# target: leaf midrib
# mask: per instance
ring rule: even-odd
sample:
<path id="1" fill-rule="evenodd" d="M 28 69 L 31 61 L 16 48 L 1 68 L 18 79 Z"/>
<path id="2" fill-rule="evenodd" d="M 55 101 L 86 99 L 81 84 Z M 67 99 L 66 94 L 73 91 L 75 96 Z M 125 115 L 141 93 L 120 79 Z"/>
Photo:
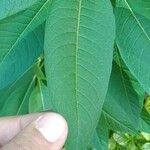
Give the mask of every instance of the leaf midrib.
<path id="1" fill-rule="evenodd" d="M 17 44 L 24 34 L 25 32 L 32 23 L 37 16 L 40 12 L 45 6 L 49 1 L 50 0 L 46 0 L 46 1 L 37 12 L 38 13 L 35 13 L 34 17 L 33 17 L 24 29 L 20 35 L 19 37 L 18 35 L 18 37 L 7 53 L 4 57 L 0 63 L 0 66 L 2 64 L 10 53 Z"/>
<path id="2" fill-rule="evenodd" d="M 75 89 L 76 87 L 75 91 L 76 103 L 76 109 L 77 113 L 76 111 L 77 119 L 77 139 L 79 136 L 79 101 L 77 99 L 77 84 L 78 84 L 77 80 L 77 76 L 78 72 L 77 73 L 78 67 L 77 68 L 78 62 L 78 56 L 79 42 L 79 38 L 80 26 L 81 12 L 82 4 L 82 0 L 80 0 L 79 3 L 78 16 L 77 27 L 76 42 L 76 50 L 75 48 L 76 54 L 76 59 L 75 66 L 76 64 L 75 68 L 76 66 L 75 71 L 76 75 L 75 76 L 75 85 L 76 83 L 75 87 L 76 85 Z M 77 140 L 77 144 L 78 146 L 79 139 Z"/>

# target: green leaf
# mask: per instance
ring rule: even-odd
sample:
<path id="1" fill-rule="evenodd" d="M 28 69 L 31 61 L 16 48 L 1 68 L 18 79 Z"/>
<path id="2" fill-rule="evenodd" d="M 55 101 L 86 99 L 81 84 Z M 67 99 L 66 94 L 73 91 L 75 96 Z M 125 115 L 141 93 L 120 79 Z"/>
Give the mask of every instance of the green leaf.
<path id="1" fill-rule="evenodd" d="M 68 140 L 66 144 L 66 149 L 77 150 L 81 150 L 86 149 L 97 124 L 107 90 L 109 78 L 111 70 L 113 41 L 115 36 L 113 12 L 110 1 L 102 0 L 97 1 L 89 0 L 90 1 L 82 0 L 71 1 L 65 0 L 61 1 L 59 0 L 55 0 L 52 4 L 51 12 L 46 24 L 45 49 L 45 64 L 48 83 L 48 87 L 50 94 L 50 98 L 53 104 L 52 108 L 56 111 L 64 115 L 68 122 L 69 126 L 69 133 Z"/>
<path id="2" fill-rule="evenodd" d="M 48 89 L 44 83 L 40 80 L 38 78 L 37 83 L 37 84 L 30 97 L 29 102 L 29 112 L 31 113 L 35 112 L 39 112 L 43 111 L 50 110 L 51 106 L 51 103 L 50 102 Z"/>
<path id="3" fill-rule="evenodd" d="M 142 90 L 140 86 L 136 80 L 131 75 L 126 66 L 124 66 L 117 52 L 115 58 L 116 59 L 118 59 L 116 64 L 115 60 L 113 63 L 113 67 L 111 76 L 108 90 L 105 102 L 103 107 L 103 111 L 101 117 L 101 121 L 102 123 L 102 120 L 106 127 L 116 131 L 137 133 L 138 125 L 141 109 L 141 100 L 143 103 L 144 95 L 144 90 L 142 93 Z"/>
<path id="4" fill-rule="evenodd" d="M 29 69 L 19 78 L 11 85 L 2 90 L 0 90 L 0 116 L 4 116 L 17 115 L 24 114 L 28 113 L 28 100 L 34 85 L 35 77 L 35 70 L 36 64 Z"/>
<path id="5" fill-rule="evenodd" d="M 140 131 L 150 133 L 150 115 L 147 110 L 143 107 L 142 111 L 141 112 L 141 116 L 139 125 L 139 129 Z"/>
<path id="6" fill-rule="evenodd" d="M 145 140 L 146 139 L 148 141 L 150 141 L 150 134 L 149 133 L 141 132 L 141 134 Z"/>
<path id="7" fill-rule="evenodd" d="M 93 136 L 93 137 L 89 146 L 89 150 L 106 150 L 108 149 L 109 131 L 107 128 L 108 127 L 102 126 L 104 125 L 103 122 L 100 121 L 98 124 Z"/>
<path id="8" fill-rule="evenodd" d="M 20 11 L 27 9 L 27 8 L 32 6 L 33 5 L 40 0 L 18 0 L 20 1 L 16 0 L 0 0 L 0 20 L 12 15 L 19 12 Z"/>
<path id="9" fill-rule="evenodd" d="M 150 1 L 148 0 L 137 0 L 139 1 L 131 0 L 116 0 L 119 5 L 120 6 L 124 7 L 128 9 L 129 9 L 129 6 L 133 12 L 136 13 L 140 14 L 141 15 L 145 16 L 145 17 L 150 19 Z"/>
<path id="10" fill-rule="evenodd" d="M 147 111 L 150 112 L 150 96 L 148 95 L 145 96 L 145 101 L 144 105 Z"/>
<path id="11" fill-rule="evenodd" d="M 143 107 L 143 104 L 145 96 L 145 92 L 141 85 L 133 75 L 129 69 L 126 65 L 121 57 L 120 52 L 119 54 L 119 50 L 117 46 L 118 45 L 115 45 L 113 59 L 117 65 L 121 68 L 122 68 L 122 72 L 125 72 L 121 75 L 124 76 L 126 74 L 128 78 L 130 83 L 131 83 L 133 89 L 138 97 L 138 101 L 137 103 L 139 104 L 137 104 L 140 110 L 141 111 Z M 124 82 L 128 82 L 126 83 L 124 84 L 127 84 L 129 82 L 124 79 Z M 125 87 L 128 89 L 128 86 Z M 123 80 L 123 77 L 122 78 Z"/>
<path id="12" fill-rule="evenodd" d="M 94 137 L 93 135 L 92 140 L 89 146 L 88 145 L 88 150 L 102 150 L 100 149 L 104 146 L 100 144 L 102 143 L 100 142 L 105 142 L 105 139 L 103 139 L 99 138 L 96 131 L 94 133 Z"/>
<path id="13" fill-rule="evenodd" d="M 116 0 L 110 0 L 112 4 L 112 5 L 115 9 Z"/>
<path id="14" fill-rule="evenodd" d="M 11 66 L 13 70 L 14 68 L 14 72 L 17 70 L 13 64 L 8 64 L 8 60 L 10 63 L 10 61 L 16 64 L 19 56 L 20 57 L 20 65 L 26 65 L 26 63 L 21 63 L 22 60 L 23 62 L 25 57 L 25 61 L 29 59 L 29 61 L 27 61 L 27 64 L 33 62 L 33 58 L 37 55 L 39 51 L 43 50 L 43 36 L 44 32 L 39 30 L 36 34 L 33 30 L 39 25 L 43 22 L 44 22 L 48 14 L 51 4 L 51 0 L 42 0 L 26 10 L 22 12 L 20 12 L 14 15 L 1 20 L 0 21 L 0 53 L 1 51 L 0 58 L 0 73 L 4 74 L 0 76 L 5 76 L 6 72 L 2 71 L 3 68 L 7 69 L 8 68 L 6 66 L 10 67 Z M 9 84 L 10 84 L 9 79 L 10 78 L 6 77 L 6 81 L 5 79 L 1 81 L 2 77 L 0 77 L 0 89 L 3 88 Z M 30 54 L 34 52 L 34 57 L 33 56 L 33 55 L 29 57 L 28 53 Z M 17 67 L 23 70 L 24 68 L 21 66 Z M 29 34 L 30 32 L 34 32 L 33 33 L 28 36 L 28 32 Z M 11 78 L 11 80 L 15 80 L 17 78 Z M 10 75 L 10 73 L 7 73 L 7 76 L 11 76 Z"/>
<path id="15" fill-rule="evenodd" d="M 31 81 L 30 79 L 30 82 L 26 90 L 26 93 L 24 95 L 22 102 L 21 102 L 19 107 L 18 108 L 16 115 L 23 115 L 29 113 L 30 113 L 29 108 L 29 99 L 32 92 L 34 88 L 35 84 L 35 80 L 36 76 L 34 75 L 32 79 Z"/>
<path id="16" fill-rule="evenodd" d="M 45 72 L 43 65 L 43 60 L 41 58 L 40 56 L 38 62 L 39 60 L 39 67 L 37 67 L 36 72 L 37 77 L 41 80 L 45 80 L 46 82 L 46 77 L 43 71 L 44 70 Z M 42 67 L 41 65 L 42 62 Z"/>
<path id="17" fill-rule="evenodd" d="M 125 135 L 125 134 L 117 132 L 118 133 L 113 133 L 113 137 L 116 142 L 120 145 L 124 146 L 128 146 L 127 145 L 129 141 L 129 140 Z"/>
<path id="18" fill-rule="evenodd" d="M 116 4 L 117 6 L 115 10 L 116 19 L 117 31 L 117 35 L 116 40 L 122 57 L 131 72 L 137 79 L 143 87 L 146 92 L 150 93 L 150 71 L 149 73 L 150 67 L 150 50 L 149 52 L 150 46 L 150 32 L 149 28 L 150 24 L 150 20 L 134 12 L 131 7 L 127 0 L 121 0 Z M 126 8 L 124 6 L 125 4 Z"/>
<path id="19" fill-rule="evenodd" d="M 142 150 L 149 150 L 150 148 L 150 142 L 145 143 L 142 147 Z"/>
<path id="20" fill-rule="evenodd" d="M 150 124 L 150 115 L 146 109 L 144 107 L 141 113 L 141 117 L 149 126 Z"/>
<path id="21" fill-rule="evenodd" d="M 92 144 L 95 149 L 96 150 L 107 150 L 108 148 L 109 133 L 107 127 L 104 126 L 103 122 L 99 122 L 97 127 L 96 130 L 96 131 L 93 138 L 92 143 Z"/>
<path id="22" fill-rule="evenodd" d="M 139 130 L 143 132 L 150 133 L 150 125 L 141 118 L 139 124 Z"/>
<path id="23" fill-rule="evenodd" d="M 7 54 L 0 64 L 0 89 L 2 89 L 6 87 L 12 83 L 18 78 L 34 63 L 43 51 L 44 30 L 44 26 L 42 25 L 41 25 L 22 39 L 14 49 Z"/>

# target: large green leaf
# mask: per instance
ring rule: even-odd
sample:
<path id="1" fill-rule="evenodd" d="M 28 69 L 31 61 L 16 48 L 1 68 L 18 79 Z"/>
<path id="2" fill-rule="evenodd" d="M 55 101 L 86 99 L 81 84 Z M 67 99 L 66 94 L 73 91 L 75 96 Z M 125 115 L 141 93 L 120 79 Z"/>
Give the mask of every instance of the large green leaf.
<path id="1" fill-rule="evenodd" d="M 7 17 L 19 12 L 20 11 L 24 10 L 29 7 L 30 7 L 37 2 L 41 0 L 0 0 L 0 20 Z"/>
<path id="2" fill-rule="evenodd" d="M 133 11 L 131 6 L 130 5 L 127 1 L 128 0 L 121 0 L 116 4 L 117 6 L 115 10 L 117 29 L 117 35 L 116 40 L 122 57 L 125 62 L 133 74 L 138 80 L 146 91 L 150 94 L 150 58 L 150 50 L 149 52 L 150 46 L 150 20 L 141 15 L 138 14 Z"/>
<path id="3" fill-rule="evenodd" d="M 141 108 L 142 108 L 141 103 L 142 102 L 143 102 L 144 97 L 144 93 L 142 89 L 136 80 L 135 80 L 126 67 L 122 62 L 117 52 L 115 58 L 116 62 L 113 63 L 113 68 L 111 76 L 108 90 L 105 102 L 103 107 L 103 111 L 101 116 L 101 120 L 105 125 L 107 127 L 113 130 L 125 132 L 131 132 L 135 133 L 138 128 L 138 124 L 140 116 Z"/>
<path id="4" fill-rule="evenodd" d="M 14 82 L 14 83 L 2 90 L 0 90 L 0 116 L 16 115 L 25 114 L 29 112 L 28 107 L 29 102 L 29 98 L 33 88 L 35 80 L 35 71 L 36 65 L 34 65 L 32 66 Z"/>
<path id="5" fill-rule="evenodd" d="M 43 51 L 44 30 L 44 26 L 42 25 L 41 25 L 22 39 L 20 41 L 11 52 L 10 50 L 5 57 L 0 63 L 0 90 L 6 87 L 12 83 L 18 78 L 33 64 Z M 1 57 L 1 53 L 0 55 Z"/>
<path id="6" fill-rule="evenodd" d="M 64 1 L 56 0 L 52 3 L 51 12 L 46 24 L 45 49 L 45 59 L 46 73 L 48 81 L 48 87 L 50 94 L 50 98 L 52 102 L 52 108 L 56 111 L 64 115 L 68 122 L 69 126 L 69 134 L 66 149 L 77 150 L 85 150 L 88 144 L 97 124 L 106 93 L 111 70 L 112 56 L 112 47 L 115 34 L 113 13 L 110 1 L 102 0 L 95 1 L 91 0 L 78 0 L 74 1 L 62 0 Z"/>

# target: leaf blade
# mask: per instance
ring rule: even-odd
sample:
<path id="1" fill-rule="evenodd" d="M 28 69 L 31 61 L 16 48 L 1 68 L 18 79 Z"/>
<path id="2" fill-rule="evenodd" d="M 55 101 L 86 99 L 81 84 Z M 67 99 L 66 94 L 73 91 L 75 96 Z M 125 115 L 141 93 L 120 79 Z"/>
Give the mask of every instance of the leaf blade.
<path id="1" fill-rule="evenodd" d="M 123 63 L 118 53 L 118 51 L 115 51 L 113 66 L 112 72 L 107 93 L 106 99 L 104 103 L 102 116 L 101 117 L 101 122 L 103 121 L 105 125 L 106 126 L 111 129 L 116 131 L 125 132 L 137 133 L 138 127 L 138 123 L 140 119 L 140 113 L 143 106 L 142 106 L 144 98 L 144 92 L 139 84 L 134 78 L 131 74 L 128 69 Z"/>
<path id="2" fill-rule="evenodd" d="M 32 82 L 34 78 L 35 72 L 36 64 L 35 64 L 28 70 L 15 82 L 9 86 L 2 90 L 0 90 L 0 116 L 10 116 L 14 115 L 27 114 L 28 112 L 28 107 L 24 107 L 27 106 L 28 106 L 28 97 L 30 96 L 32 89 L 33 85 L 34 87 L 34 82 Z"/>
<path id="3" fill-rule="evenodd" d="M 127 1 L 128 0 L 122 0 L 117 3 L 117 6 L 115 10 L 117 29 L 117 36 L 116 40 L 122 57 L 132 74 L 133 74 L 143 87 L 145 91 L 149 93 L 150 91 L 149 73 L 148 70 L 150 70 L 149 64 L 149 60 L 150 52 L 149 54 L 150 40 L 150 34 L 148 26 L 149 26 L 149 19 L 145 18 L 145 17 L 140 15 L 133 11 L 131 6 L 130 5 Z"/>
<path id="4" fill-rule="evenodd" d="M 99 116 L 107 89 L 109 77 L 111 69 L 112 53 L 113 40 L 115 34 L 114 27 L 114 23 L 111 6 L 110 2 L 102 1 L 80 1 L 82 0 L 74 1 L 61 1 L 56 0 L 56 1 L 52 3 L 52 11 L 50 15 L 46 25 L 45 48 L 45 60 L 46 72 L 48 80 L 48 86 L 52 102 L 52 106 L 54 110 L 64 115 L 69 123 L 70 132 L 66 148 L 76 150 L 85 149 L 90 139 L 91 135 L 95 128 L 99 118 Z M 90 123 L 88 127 L 83 126 L 86 122 Z M 105 40 L 108 43 L 103 44 Z M 106 16 L 104 20 L 102 16 Z M 85 140 L 85 134 L 87 138 Z M 101 14 L 101 17 L 98 15 Z M 100 87 L 103 85 L 103 88 Z M 95 116 L 94 118 L 91 116 Z"/>
<path id="5" fill-rule="evenodd" d="M 13 15 L 19 12 L 20 11 L 27 9 L 29 7 L 30 7 L 35 4 L 38 0 L 30 0 L 32 1 L 24 0 L 19 0 L 21 1 L 14 0 L 8 1 L 10 0 L 1 0 L 0 3 L 0 20 L 12 15 Z"/>
<path id="6" fill-rule="evenodd" d="M 10 51 L 2 62 L 0 62 L 0 89 L 2 89 L 6 87 L 11 84 L 26 72 L 26 70 L 28 70 L 37 59 L 43 51 L 44 35 L 44 29 L 43 25 L 41 25 L 22 39 L 18 44 L 13 50 L 14 51 Z"/>

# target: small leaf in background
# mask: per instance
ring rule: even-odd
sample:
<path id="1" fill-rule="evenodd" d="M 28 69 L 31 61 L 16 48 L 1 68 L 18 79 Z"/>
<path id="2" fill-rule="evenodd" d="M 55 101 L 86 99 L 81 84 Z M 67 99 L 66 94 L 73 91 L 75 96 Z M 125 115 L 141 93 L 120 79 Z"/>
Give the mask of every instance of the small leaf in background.
<path id="1" fill-rule="evenodd" d="M 145 143 L 142 147 L 142 150 L 149 150 L 150 148 L 150 143 L 149 142 Z"/>
<path id="2" fill-rule="evenodd" d="M 141 112 L 141 117 L 150 127 L 150 115 L 148 111 L 144 108 L 143 108 Z"/>
<path id="3" fill-rule="evenodd" d="M 116 140 L 115 142 L 113 138 L 109 138 L 109 142 L 108 149 L 111 150 L 116 150 L 117 145 L 116 142 Z"/>
<path id="4" fill-rule="evenodd" d="M 150 126 L 144 119 L 140 118 L 139 127 L 139 129 L 140 131 L 150 133 Z"/>
<path id="5" fill-rule="evenodd" d="M 150 141 L 150 134 L 143 132 L 141 132 L 142 136 L 148 141 Z"/>
<path id="6" fill-rule="evenodd" d="M 37 79 L 37 81 L 36 86 L 31 95 L 29 101 L 29 112 L 31 113 L 35 112 L 39 112 L 43 111 L 52 110 L 51 107 L 52 106 L 49 96 L 48 88 L 46 86 L 42 81 L 42 80 Z"/>
<path id="7" fill-rule="evenodd" d="M 145 108 L 149 113 L 150 111 L 150 96 L 147 96 L 145 100 Z"/>
<path id="8" fill-rule="evenodd" d="M 128 143 L 129 141 L 129 140 L 124 134 L 118 133 L 114 133 L 113 136 L 114 140 L 119 144 L 125 147 Z"/>
<path id="9" fill-rule="evenodd" d="M 35 72 L 38 79 L 44 81 L 45 80 L 46 82 L 46 79 L 45 72 L 43 72 L 44 68 L 43 64 L 44 66 L 43 62 L 44 63 L 43 57 L 42 56 L 38 58 L 39 65 L 38 63 L 39 68 L 38 66 L 35 71 Z"/>

